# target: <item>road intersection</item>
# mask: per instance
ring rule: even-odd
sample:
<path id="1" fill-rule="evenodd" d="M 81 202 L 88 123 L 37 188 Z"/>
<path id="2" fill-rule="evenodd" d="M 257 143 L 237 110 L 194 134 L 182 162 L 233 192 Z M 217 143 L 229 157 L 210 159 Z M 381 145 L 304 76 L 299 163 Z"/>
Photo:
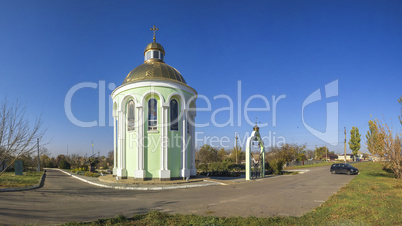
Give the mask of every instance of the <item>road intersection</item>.
<path id="1" fill-rule="evenodd" d="M 191 214 L 221 216 L 254 216 L 258 217 L 281 216 L 300 216 L 312 210 L 320 205 L 350 181 L 354 176 L 335 174 L 330 174 L 328 166 L 310 168 L 310 172 L 302 174 L 271 177 L 248 182 L 236 183 L 225 185 L 169 190 L 152 191 L 130 190 L 119 190 L 94 186 L 71 177 L 57 170 L 48 170 L 44 187 L 35 190 L 12 192 L 0 192 L 0 224 L 51 224 L 75 221 L 87 221 L 107 217 L 112 217 L 120 214 L 130 217 L 135 214 L 144 213 L 154 210 L 171 213 Z"/>

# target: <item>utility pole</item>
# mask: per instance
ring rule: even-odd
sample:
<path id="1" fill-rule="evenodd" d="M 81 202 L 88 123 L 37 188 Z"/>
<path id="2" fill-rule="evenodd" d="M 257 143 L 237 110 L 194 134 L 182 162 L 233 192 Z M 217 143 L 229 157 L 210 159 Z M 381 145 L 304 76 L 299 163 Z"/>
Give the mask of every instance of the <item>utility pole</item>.
<path id="1" fill-rule="evenodd" d="M 238 144 L 238 139 L 237 132 L 235 137 L 236 141 L 236 145 L 235 147 L 236 153 L 236 165 L 238 162 L 238 157 L 237 159 L 238 151 L 238 147 L 237 142 Z"/>
<path id="2" fill-rule="evenodd" d="M 346 165 L 346 127 L 344 127 L 344 132 L 345 136 L 344 143 L 344 161 Z"/>
<path id="3" fill-rule="evenodd" d="M 37 138 L 37 144 L 38 158 L 38 166 L 37 170 L 39 173 L 40 169 L 40 160 L 39 145 L 39 138 Z"/>
<path id="4" fill-rule="evenodd" d="M 68 143 L 67 146 L 67 157 L 69 155 L 68 151 L 69 151 L 68 147 Z"/>
<path id="5" fill-rule="evenodd" d="M 326 146 L 326 161 L 328 161 L 328 149 L 326 144 L 325 148 Z"/>
<path id="6" fill-rule="evenodd" d="M 317 145 L 315 145 L 314 156 L 314 160 L 318 159 L 317 158 L 317 151 L 318 153 L 317 149 Z"/>

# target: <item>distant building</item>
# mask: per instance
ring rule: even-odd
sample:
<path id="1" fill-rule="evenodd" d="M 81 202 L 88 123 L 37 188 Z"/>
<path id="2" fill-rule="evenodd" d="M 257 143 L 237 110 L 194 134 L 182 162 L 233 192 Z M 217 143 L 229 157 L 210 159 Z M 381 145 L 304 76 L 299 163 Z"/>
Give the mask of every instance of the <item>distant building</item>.
<path id="1" fill-rule="evenodd" d="M 338 155 L 334 154 L 329 154 L 327 155 L 323 155 L 323 159 L 325 159 L 327 161 L 337 161 L 338 159 Z"/>
<path id="2" fill-rule="evenodd" d="M 352 155 L 353 154 L 346 154 L 346 161 L 352 161 L 353 160 Z M 345 161 L 345 157 L 344 154 L 340 154 L 342 155 L 338 155 L 338 161 Z"/>
<path id="3" fill-rule="evenodd" d="M 371 156 L 370 155 L 369 160 L 370 160 L 374 162 L 388 161 L 390 160 L 385 157 Z"/>
<path id="4" fill-rule="evenodd" d="M 363 159 L 363 151 L 362 153 L 359 149 L 357 156 L 357 159 Z"/>

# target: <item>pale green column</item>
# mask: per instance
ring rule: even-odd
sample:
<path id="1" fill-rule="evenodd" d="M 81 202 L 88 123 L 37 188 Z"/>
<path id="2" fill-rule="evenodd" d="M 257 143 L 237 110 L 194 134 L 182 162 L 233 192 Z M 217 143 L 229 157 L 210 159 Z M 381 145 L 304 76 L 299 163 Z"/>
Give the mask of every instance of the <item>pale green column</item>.
<path id="1" fill-rule="evenodd" d="M 195 125 L 194 127 L 195 119 L 195 113 L 192 113 L 191 116 L 191 121 L 192 123 L 190 124 L 191 130 L 191 150 L 190 148 L 191 154 L 191 166 L 190 175 L 192 176 L 196 176 L 197 170 L 196 172 L 195 163 L 195 129 Z"/>
<path id="2" fill-rule="evenodd" d="M 117 144 L 116 131 L 117 133 L 116 129 L 117 125 L 116 124 L 117 119 L 116 119 L 115 115 L 113 115 L 113 119 L 114 135 L 114 144 L 113 142 L 114 146 L 113 148 L 114 150 L 114 160 L 113 171 L 113 175 L 116 175 L 117 173 Z"/>
<path id="3" fill-rule="evenodd" d="M 182 134 L 183 141 L 182 144 L 182 152 L 183 150 L 182 157 L 182 162 L 183 166 L 182 171 L 182 177 L 185 178 L 190 176 L 190 173 L 187 167 L 187 145 L 187 123 L 188 111 L 185 109 L 183 112 Z"/>
<path id="4" fill-rule="evenodd" d="M 261 165 L 262 164 L 261 166 L 262 170 L 261 177 L 265 177 L 265 151 L 264 142 L 263 144 L 262 139 L 260 143 L 261 147 L 262 157 L 262 161 Z"/>
<path id="5" fill-rule="evenodd" d="M 136 178 L 143 179 L 145 176 L 144 164 L 144 160 L 143 156 L 144 156 L 143 136 L 144 125 L 143 114 L 143 107 L 141 106 L 137 106 L 137 132 L 137 169 L 134 173 L 134 177 Z"/>
<path id="6" fill-rule="evenodd" d="M 159 177 L 161 180 L 164 179 L 170 179 L 170 170 L 168 170 L 168 126 L 169 122 L 168 117 L 168 111 L 169 107 L 168 103 L 164 103 L 162 104 L 161 113 L 161 143 L 160 164 Z"/>
<path id="7" fill-rule="evenodd" d="M 246 148 L 246 180 L 250 180 L 251 178 L 251 139 L 252 139 L 254 135 L 254 131 L 251 136 L 247 139 Z"/>

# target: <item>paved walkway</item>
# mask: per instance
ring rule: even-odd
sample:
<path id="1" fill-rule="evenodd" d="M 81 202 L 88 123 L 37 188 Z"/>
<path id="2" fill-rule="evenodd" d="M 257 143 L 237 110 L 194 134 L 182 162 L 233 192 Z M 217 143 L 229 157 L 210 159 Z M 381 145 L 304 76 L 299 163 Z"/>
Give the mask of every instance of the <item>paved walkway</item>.
<path id="1" fill-rule="evenodd" d="M 112 217 L 120 214 L 130 217 L 135 214 L 144 213 L 154 210 L 171 213 L 223 216 L 255 216 L 259 217 L 278 216 L 300 216 L 312 210 L 320 205 L 350 181 L 354 176 L 337 174 L 333 175 L 329 173 L 329 166 L 312 168 L 309 173 L 294 175 L 273 177 L 242 183 L 234 183 L 224 186 L 211 186 L 186 189 L 152 190 L 148 191 L 138 190 L 117 190 L 95 186 L 76 179 L 57 170 L 48 170 L 44 187 L 36 190 L 0 193 L 0 224 L 54 224 L 75 221 L 88 221 L 106 217 Z"/>
<path id="2" fill-rule="evenodd" d="M 202 178 L 191 179 L 190 181 L 181 180 L 169 181 L 155 181 L 135 182 L 129 179 L 116 181 L 113 177 L 113 180 L 107 176 L 99 177 L 89 177 L 77 175 L 64 170 L 54 169 L 59 171 L 76 179 L 80 180 L 89 184 L 101 187 L 114 189 L 125 190 L 158 190 L 177 189 L 190 188 L 210 186 L 217 185 L 222 185 L 220 181 L 208 180 L 209 178 L 202 179 Z"/>

